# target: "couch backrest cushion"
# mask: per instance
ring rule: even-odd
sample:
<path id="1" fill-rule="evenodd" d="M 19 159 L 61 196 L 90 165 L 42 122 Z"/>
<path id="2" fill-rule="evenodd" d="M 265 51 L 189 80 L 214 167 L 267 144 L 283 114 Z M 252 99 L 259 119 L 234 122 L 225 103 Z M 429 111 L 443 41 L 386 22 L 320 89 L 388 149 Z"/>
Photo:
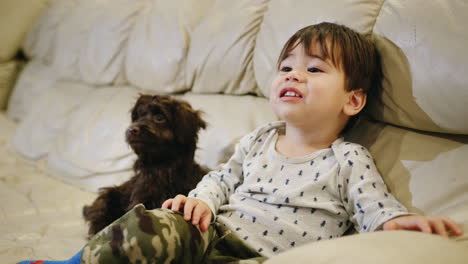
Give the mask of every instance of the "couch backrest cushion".
<path id="1" fill-rule="evenodd" d="M 385 1 L 377 18 L 373 31 L 394 44 L 384 47 L 384 67 L 386 66 L 387 78 L 383 100 L 383 116 L 379 117 L 383 121 L 397 125 L 427 131 L 463 134 L 468 134 L 468 123 L 466 106 L 468 102 L 468 58 L 466 51 L 468 39 L 468 30 L 465 26 L 468 22 L 468 6 L 466 2 L 454 1 L 426 1 L 422 0 L 408 1 L 389 0 Z"/>
<path id="2" fill-rule="evenodd" d="M 393 195 L 407 207 L 412 212 L 429 215 L 446 215 L 462 223 L 468 223 L 468 195 L 466 191 L 468 186 L 468 178 L 465 171 L 468 154 L 468 136 L 420 132 L 372 122 L 364 121 L 359 123 L 347 140 L 359 143 L 369 149 L 384 180 Z"/>
<path id="3" fill-rule="evenodd" d="M 24 45 L 24 49 L 27 55 L 42 60 L 55 68 L 60 79 L 86 82 L 95 85 L 124 84 L 132 84 L 143 90 L 164 93 L 179 92 L 184 90 L 184 68 L 191 33 L 196 24 L 204 17 L 204 10 L 208 10 L 214 0 L 188 0 L 174 1 L 152 0 L 137 1 L 129 0 L 107 0 L 103 1 L 85 0 L 79 1 L 61 0 L 46 10 L 29 33 Z"/>
<path id="4" fill-rule="evenodd" d="M 18 60 L 12 60 L 5 63 L 0 63 L 0 110 L 5 110 L 9 100 L 11 92 L 13 88 L 19 74 L 23 68 L 25 62 Z"/>
<path id="5" fill-rule="evenodd" d="M 52 0 L 38 0 L 34 1 L 26 0 L 2 0 L 0 3 L 0 40 L 0 62 L 6 62 L 12 59 L 19 50 L 24 39 L 27 33 L 37 18 Z"/>
<path id="6" fill-rule="evenodd" d="M 359 143 L 368 148 L 376 162 L 378 169 L 391 193 L 411 212 L 424 215 L 446 215 L 464 227 L 465 231 L 468 226 L 468 179 L 466 175 L 466 162 L 468 155 L 468 135 L 455 135 L 423 132 L 372 122 L 364 121 L 359 123 L 349 136 L 348 140 Z M 468 235 L 466 231 L 463 236 L 456 238 L 466 246 Z"/>
<path id="7" fill-rule="evenodd" d="M 197 24 L 206 16 L 205 12 L 213 5 L 214 0 L 181 0 L 177 1 L 155 0 L 146 0 L 141 8 L 135 18 L 135 22 L 128 36 L 127 50 L 123 52 L 126 54 L 125 71 L 129 83 L 145 90 L 154 92 L 165 93 L 181 92 L 191 89 L 184 85 L 185 81 L 185 66 L 192 33 Z"/>
<path id="8" fill-rule="evenodd" d="M 31 112 L 39 97 L 46 92 L 49 88 L 53 86 L 58 77 L 54 68 L 46 65 L 40 60 L 31 60 L 23 68 L 16 81 L 15 86 L 11 93 L 8 103 L 7 112 L 8 117 L 16 121 L 21 121 Z"/>
<path id="9" fill-rule="evenodd" d="M 46 11 L 27 37 L 24 46 L 27 55 L 52 65 L 60 79 L 75 81 L 82 81 L 87 83 L 101 85 L 118 82 L 125 78 L 123 73 L 125 44 L 130 30 L 133 25 L 135 15 L 143 4 L 139 1 L 118 0 L 112 1 L 98 1 L 86 0 L 80 1 L 60 0 Z"/>
<path id="10" fill-rule="evenodd" d="M 198 93 L 222 93 L 235 94 L 258 93 L 253 68 L 253 57 L 256 39 L 268 1 L 264 0 L 238 0 L 234 1 L 219 1 L 208 11 L 206 16 L 193 33 L 187 59 L 187 87 L 191 87 L 192 91 Z"/>

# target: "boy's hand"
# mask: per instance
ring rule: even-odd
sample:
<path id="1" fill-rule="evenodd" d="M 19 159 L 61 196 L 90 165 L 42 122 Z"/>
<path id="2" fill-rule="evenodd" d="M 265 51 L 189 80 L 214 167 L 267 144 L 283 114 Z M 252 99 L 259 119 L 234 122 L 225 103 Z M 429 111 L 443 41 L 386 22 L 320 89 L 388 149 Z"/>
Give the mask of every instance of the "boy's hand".
<path id="1" fill-rule="evenodd" d="M 193 198 L 188 198 L 183 195 L 177 195 L 175 198 L 166 200 L 161 207 L 166 209 L 170 209 L 174 211 L 179 212 L 181 208 L 183 212 L 183 216 L 186 221 L 193 220 L 190 222 L 194 225 L 199 225 L 202 232 L 205 232 L 208 228 L 211 221 L 211 210 L 207 204 L 201 200 Z"/>
<path id="2" fill-rule="evenodd" d="M 457 236 L 463 235 L 463 232 L 459 225 L 450 219 L 446 217 L 438 216 L 420 216 L 410 215 L 408 216 L 402 216 L 394 218 L 386 222 L 383 226 L 383 230 L 414 230 L 426 233 L 432 234 L 432 233 L 440 235 L 444 237 L 448 237 L 448 233 L 450 232 Z"/>

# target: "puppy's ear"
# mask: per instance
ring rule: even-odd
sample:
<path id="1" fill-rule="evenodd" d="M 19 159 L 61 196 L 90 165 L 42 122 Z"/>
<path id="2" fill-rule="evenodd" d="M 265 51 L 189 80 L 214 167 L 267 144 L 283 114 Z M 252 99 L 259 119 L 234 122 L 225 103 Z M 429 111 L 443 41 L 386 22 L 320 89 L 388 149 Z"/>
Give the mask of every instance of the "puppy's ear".
<path id="1" fill-rule="evenodd" d="M 176 125 L 178 133 L 176 133 L 178 138 L 179 142 L 185 144 L 190 142 L 195 143 L 198 139 L 198 133 L 200 129 L 206 129 L 207 123 L 203 120 L 202 116 L 203 112 L 199 110 L 195 110 L 191 107 L 189 103 L 185 102 L 181 102 L 177 107 Z"/>
<path id="2" fill-rule="evenodd" d="M 200 129 L 205 129 L 207 125 L 207 124 L 202 117 L 202 116 L 204 113 L 203 111 L 199 110 L 194 110 L 188 103 L 186 110 L 190 113 L 191 117 L 190 119 L 191 125 L 192 127 L 196 128 L 196 132 L 197 134 Z"/>
<path id="3" fill-rule="evenodd" d="M 182 114 L 183 112 L 186 119 L 187 125 L 188 126 L 196 129 L 197 133 L 200 129 L 205 129 L 207 125 L 207 123 L 203 120 L 202 116 L 204 112 L 200 110 L 194 110 L 188 102 L 183 102 L 179 105 Z"/>
<path id="4" fill-rule="evenodd" d="M 195 116 L 196 122 L 196 126 L 198 127 L 198 131 L 200 129 L 206 129 L 207 125 L 206 121 L 203 120 L 202 116 L 204 113 L 203 111 L 199 110 L 192 110 L 192 111 Z"/>

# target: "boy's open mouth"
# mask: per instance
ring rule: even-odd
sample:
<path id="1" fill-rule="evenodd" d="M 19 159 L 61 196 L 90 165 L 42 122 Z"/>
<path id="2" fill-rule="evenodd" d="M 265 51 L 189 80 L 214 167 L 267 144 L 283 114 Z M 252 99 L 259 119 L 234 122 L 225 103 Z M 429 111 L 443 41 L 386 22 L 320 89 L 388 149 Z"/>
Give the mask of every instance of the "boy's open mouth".
<path id="1" fill-rule="evenodd" d="M 292 88 L 285 88 L 281 90 L 280 93 L 279 97 L 281 98 L 286 97 L 295 97 L 302 98 L 303 96 L 298 89 Z"/>

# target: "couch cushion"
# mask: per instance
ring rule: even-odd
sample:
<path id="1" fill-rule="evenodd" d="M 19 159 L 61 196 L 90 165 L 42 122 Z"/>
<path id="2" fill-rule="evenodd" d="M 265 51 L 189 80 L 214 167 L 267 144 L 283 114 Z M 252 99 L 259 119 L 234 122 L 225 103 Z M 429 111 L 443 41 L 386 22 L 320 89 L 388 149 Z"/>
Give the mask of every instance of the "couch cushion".
<path id="1" fill-rule="evenodd" d="M 468 11 L 468 5 L 462 2 L 442 1 L 429 1 L 420 0 L 405 2 L 393 0 L 385 1 L 375 23 L 374 32 L 386 38 L 390 43 L 380 43 L 380 49 L 383 54 L 386 78 L 382 109 L 373 113 L 383 112 L 383 116 L 377 116 L 380 120 L 397 125 L 428 131 L 449 133 L 468 134 L 468 122 L 462 122 L 466 117 L 466 106 L 468 102 L 467 75 L 467 57 L 465 52 L 468 35 L 468 29 L 462 25 L 466 24 L 466 15 Z"/>
<path id="2" fill-rule="evenodd" d="M 58 78 L 53 68 L 45 64 L 40 60 L 32 60 L 27 63 L 19 75 L 8 102 L 7 113 L 8 117 L 16 121 L 20 121 L 28 115 L 32 108 L 37 98 L 55 83 Z"/>
<path id="3" fill-rule="evenodd" d="M 21 260 L 28 259 L 63 259 L 68 258 L 77 252 L 86 242 L 86 225 L 81 214 L 83 205 L 91 203 L 96 195 L 63 183 L 52 178 L 42 171 L 42 166 L 32 166 L 30 161 L 25 160 L 18 156 L 8 143 L 16 128 L 16 123 L 5 117 L 4 112 L 0 112 L 0 202 L 1 219 L 0 232 L 0 255 L 1 263 L 16 263 Z"/>
<path id="4" fill-rule="evenodd" d="M 111 172 L 132 168 L 134 158 L 131 150 L 128 146 L 125 140 L 125 131 L 130 123 L 130 111 L 138 95 L 138 90 L 131 87 L 114 87 L 101 87 L 90 91 L 86 99 L 80 103 L 80 107 L 68 114 L 67 120 L 55 144 L 55 150 L 67 160 L 79 168 L 91 171 L 96 173 Z"/>
<path id="5" fill-rule="evenodd" d="M 72 0 L 62 0 L 58 1 L 55 1 L 45 8 L 41 14 L 37 19 L 28 32 L 22 45 L 23 51 L 27 57 L 41 60 L 46 63 L 50 64 L 54 58 L 56 37 L 58 28 L 75 9 L 78 3 Z"/>
<path id="6" fill-rule="evenodd" d="M 208 11 L 201 23 L 194 29 L 187 58 L 186 86 L 191 87 L 193 92 L 200 93 L 220 93 L 235 94 L 258 93 L 253 68 L 253 56 L 255 41 L 264 13 L 267 9 L 267 0 L 238 0 L 236 1 L 217 1 Z"/>
<path id="7" fill-rule="evenodd" d="M 0 62 L 6 62 L 13 58 L 19 50 L 27 32 L 40 14 L 51 0 L 40 0 L 36 1 L 22 0 L 2 0 L 0 3 L 0 34 L 1 38 L 0 47 Z"/>
<path id="8" fill-rule="evenodd" d="M 19 74 L 19 73 L 24 65 L 23 61 L 16 60 L 12 60 L 4 63 L 0 63 L 0 110 L 4 110 L 6 107 L 12 90 Z"/>
<path id="9" fill-rule="evenodd" d="M 77 2 L 64 2 L 45 13 L 41 20 L 42 25 L 34 28 L 40 32 L 55 30 L 49 34 L 36 34 L 38 38 L 37 43 L 44 45 L 47 41 L 42 38 L 53 37 L 50 41 L 53 45 L 50 53 L 42 54 L 50 56 L 51 64 L 61 79 L 70 80 L 102 85 L 114 83 L 124 83 L 126 80 L 123 72 L 127 38 L 130 30 L 133 26 L 136 14 L 143 6 L 141 1 L 120 0 L 110 1 L 99 1 L 85 0 Z M 44 52 L 40 47 L 36 48 Z"/>
<path id="10" fill-rule="evenodd" d="M 124 86 L 114 87 L 95 88 L 90 90 L 85 100 L 79 103 L 80 107 L 67 113 L 63 113 L 66 117 L 59 134 L 48 143 L 52 145 L 47 156 L 47 164 L 50 174 L 68 183 L 90 191 L 97 191 L 99 187 L 117 185 L 128 179 L 132 174 L 132 168 L 135 157 L 133 153 L 126 143 L 124 135 L 126 129 L 130 122 L 130 111 L 140 91 L 132 87 Z M 68 103 L 73 104 L 68 97 L 62 99 L 68 99 Z M 68 85 L 66 89 L 74 87 L 72 85 Z"/>
<path id="11" fill-rule="evenodd" d="M 435 264 L 445 263 L 458 264 L 466 263 L 468 256 L 467 248 L 440 236 L 426 234 L 418 232 L 404 231 L 392 231 L 382 232 L 377 232 L 354 235 L 326 241 L 315 242 L 287 251 L 276 256 L 265 262 L 265 264 L 303 263 L 326 264 L 346 264 L 350 263 L 369 264 L 379 263 L 382 264 L 412 264 L 416 263 Z"/>
<path id="12" fill-rule="evenodd" d="M 415 213 L 433 215 L 447 215 L 462 223 L 468 223 L 468 177 L 466 177 L 466 160 L 468 160 L 468 137 L 439 134 L 423 133 L 372 122 L 361 122 L 352 133 L 348 139 L 360 143 L 369 149 L 384 180 L 394 196 Z"/>
<path id="13" fill-rule="evenodd" d="M 125 73 L 128 79 L 131 84 L 140 88 L 151 92 L 164 93 L 178 92 L 190 89 L 184 85 L 186 56 L 188 51 L 192 33 L 195 27 L 205 16 L 206 11 L 213 5 L 214 0 L 188 0 L 176 1 L 154 0 L 147 0 L 145 1 L 131 1 L 134 2 L 144 2 L 144 5 L 135 19 L 135 23 L 128 37 L 125 66 Z"/>
<path id="14" fill-rule="evenodd" d="M 213 0 L 193 0 L 175 1 L 145 0 L 141 1 L 125 0 L 100 1 L 88 0 L 77 1 L 63 0 L 58 2 L 45 11 L 28 35 L 24 45 L 25 52 L 28 56 L 41 59 L 54 67 L 57 75 L 62 79 L 85 82 L 93 85 L 126 84 L 131 84 L 145 90 L 162 93 L 180 92 L 187 89 L 184 85 L 184 72 L 185 60 L 190 40 L 190 34 L 212 4 Z"/>
<path id="15" fill-rule="evenodd" d="M 34 98 L 34 103 L 30 106 L 30 110 L 19 123 L 14 136 L 12 142 L 18 152 L 29 159 L 37 160 L 42 158 L 50 152 L 54 145 L 58 137 L 62 132 L 71 112 L 81 105 L 93 88 L 83 83 L 73 83 L 62 81 L 58 81 L 53 83 Z"/>

